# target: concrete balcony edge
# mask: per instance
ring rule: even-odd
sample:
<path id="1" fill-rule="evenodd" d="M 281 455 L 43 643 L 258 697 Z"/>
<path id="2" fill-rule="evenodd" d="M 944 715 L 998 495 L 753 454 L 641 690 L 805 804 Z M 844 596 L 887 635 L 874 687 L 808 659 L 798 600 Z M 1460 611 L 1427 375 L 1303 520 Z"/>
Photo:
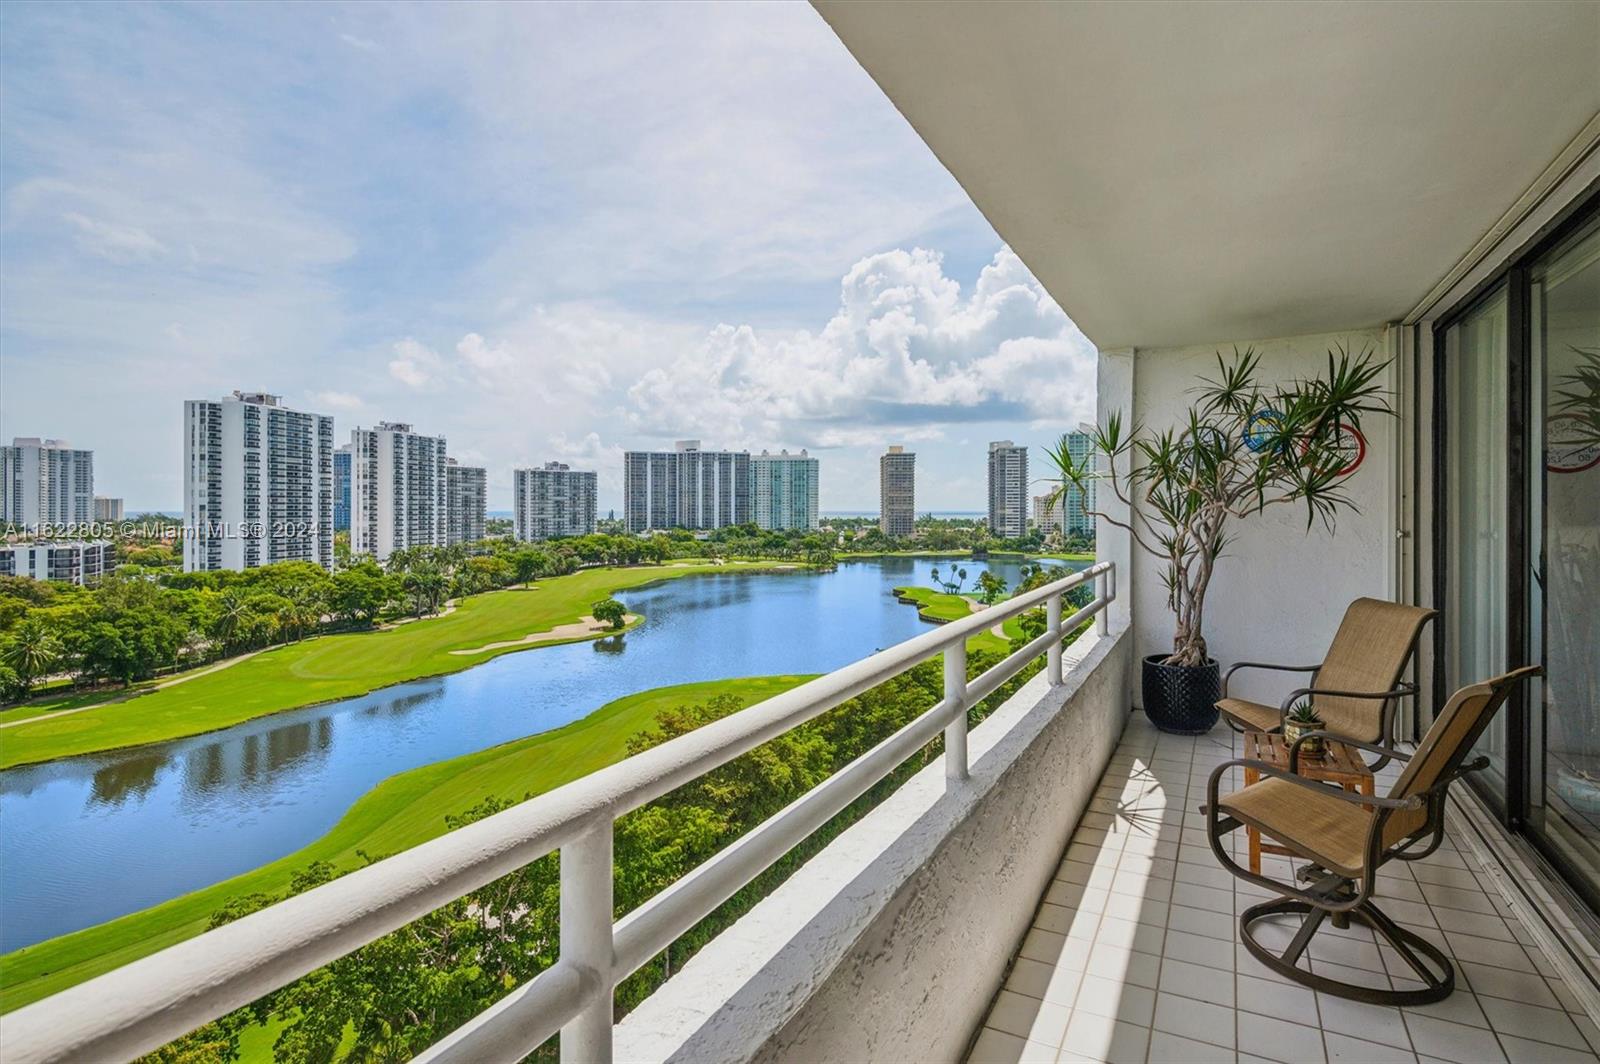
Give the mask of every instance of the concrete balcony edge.
<path id="1" fill-rule="evenodd" d="M 1091 631 L 1066 650 L 1064 684 L 1052 690 L 1041 672 L 970 734 L 971 779 L 946 785 L 942 762 L 932 762 L 703 950 L 615 1028 L 617 1061 L 957 1059 L 983 1020 L 992 995 L 1061 857 L 1061 840 L 1068 838 L 1105 771 L 1130 711 L 1132 633 L 1126 628 L 1101 637 Z"/>

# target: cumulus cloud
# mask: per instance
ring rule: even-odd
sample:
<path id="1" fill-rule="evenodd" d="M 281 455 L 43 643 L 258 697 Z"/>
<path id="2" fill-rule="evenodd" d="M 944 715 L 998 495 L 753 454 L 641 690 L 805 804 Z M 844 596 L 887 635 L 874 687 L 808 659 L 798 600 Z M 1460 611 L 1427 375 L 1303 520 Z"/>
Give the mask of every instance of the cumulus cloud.
<path id="1" fill-rule="evenodd" d="M 413 338 L 408 337 L 393 344 L 394 357 L 388 364 L 388 371 L 393 378 L 413 389 L 420 390 L 426 387 L 442 369 L 443 362 L 439 355 L 430 348 Z"/>
<path id="2" fill-rule="evenodd" d="M 1003 420 L 1076 422 L 1093 412 L 1094 348 L 1009 248 L 1002 247 L 982 272 L 969 295 L 944 272 L 941 255 L 924 249 L 890 251 L 863 258 L 843 276 L 839 308 L 818 333 L 771 334 L 748 326 L 720 325 L 669 365 L 649 371 L 627 391 L 627 420 L 635 431 L 663 436 L 694 433 L 732 443 L 781 437 L 811 446 L 840 446 L 883 436 L 874 426 L 894 427 L 898 436 L 927 438 L 943 424 Z"/>
<path id="3" fill-rule="evenodd" d="M 354 410 L 364 406 L 362 398 L 352 393 L 330 390 L 312 392 L 310 398 L 317 407 L 338 410 Z"/>

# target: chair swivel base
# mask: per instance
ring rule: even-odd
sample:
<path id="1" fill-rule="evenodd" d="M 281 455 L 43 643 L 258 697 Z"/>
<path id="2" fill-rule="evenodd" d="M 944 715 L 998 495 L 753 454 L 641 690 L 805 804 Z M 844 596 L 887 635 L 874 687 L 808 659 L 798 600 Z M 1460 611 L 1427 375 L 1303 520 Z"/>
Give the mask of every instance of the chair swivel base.
<path id="1" fill-rule="evenodd" d="M 1454 990 L 1454 966 L 1434 944 L 1399 926 L 1368 901 L 1343 914 L 1335 914 L 1302 901 L 1284 897 L 1250 907 L 1240 917 L 1240 935 L 1246 947 L 1259 962 L 1280 975 L 1318 991 L 1366 1003 L 1400 1006 L 1433 1003 L 1448 997 Z M 1297 966 L 1299 961 L 1324 918 L 1342 915 L 1369 928 L 1411 966 L 1424 986 L 1418 989 L 1394 990 L 1335 980 Z M 1282 954 L 1273 952 L 1256 939 L 1252 926 L 1261 920 L 1282 915 L 1298 915 L 1303 918 L 1300 929 Z"/>

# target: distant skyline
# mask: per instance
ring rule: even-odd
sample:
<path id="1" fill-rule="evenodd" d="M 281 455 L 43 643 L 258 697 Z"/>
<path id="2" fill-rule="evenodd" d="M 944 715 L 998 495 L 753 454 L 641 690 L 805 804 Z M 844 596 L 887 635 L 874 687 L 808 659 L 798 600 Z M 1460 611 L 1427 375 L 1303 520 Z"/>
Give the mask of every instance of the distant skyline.
<path id="1" fill-rule="evenodd" d="M 896 442 L 918 452 L 917 511 L 980 509 L 986 496 L 986 443 L 1007 438 L 1036 448 L 1093 415 L 1094 351 L 809 6 L 155 6 L 10 3 L 0 13 L 0 436 L 55 436 L 96 452 L 96 492 L 126 498 L 129 510 L 181 508 L 183 400 L 261 389 L 335 419 L 337 438 L 388 419 L 447 437 L 454 458 L 488 467 L 490 509 L 511 507 L 511 469 L 557 460 L 599 473 L 599 510 L 621 509 L 621 454 L 693 436 L 712 448 L 809 450 L 821 460 L 821 511 L 877 510 L 877 455 Z"/>

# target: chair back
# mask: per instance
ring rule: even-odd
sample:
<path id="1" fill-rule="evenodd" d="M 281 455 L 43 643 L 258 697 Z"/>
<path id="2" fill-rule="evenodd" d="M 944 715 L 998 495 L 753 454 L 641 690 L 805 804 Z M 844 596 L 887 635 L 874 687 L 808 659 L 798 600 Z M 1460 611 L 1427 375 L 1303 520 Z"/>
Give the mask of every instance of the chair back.
<path id="1" fill-rule="evenodd" d="M 1459 769 L 1495 714 L 1518 682 L 1541 672 L 1540 666 L 1525 666 L 1487 681 L 1463 687 L 1454 694 L 1429 728 L 1390 791 L 1389 798 L 1403 798 L 1423 794 Z M 1426 825 L 1430 809 L 1397 810 L 1384 825 L 1384 845 L 1388 848 Z"/>
<path id="2" fill-rule="evenodd" d="M 1377 692 L 1395 689 L 1414 650 L 1424 625 L 1438 613 L 1434 610 L 1364 597 L 1354 600 L 1347 609 L 1313 685 L 1317 688 L 1342 691 Z M 1384 734 L 1390 700 L 1314 695 L 1313 706 L 1327 731 L 1359 741 L 1389 744 L 1391 737 Z"/>

